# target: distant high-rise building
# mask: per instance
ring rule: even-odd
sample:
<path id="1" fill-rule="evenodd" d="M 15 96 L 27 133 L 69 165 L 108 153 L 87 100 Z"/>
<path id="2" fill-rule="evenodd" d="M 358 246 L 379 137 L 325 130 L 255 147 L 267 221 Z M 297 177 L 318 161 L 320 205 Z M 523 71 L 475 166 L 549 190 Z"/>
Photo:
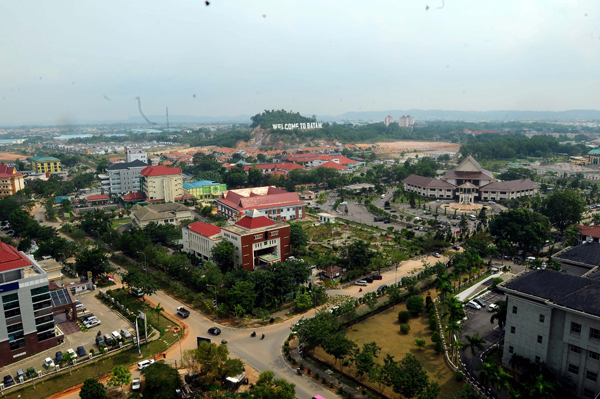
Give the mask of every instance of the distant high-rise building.
<path id="1" fill-rule="evenodd" d="M 126 148 L 126 162 L 129 163 L 138 160 L 146 164 L 148 164 L 148 160 L 147 153 L 140 149 L 138 149 Z"/>
<path id="2" fill-rule="evenodd" d="M 401 118 L 400 116 L 398 123 L 400 127 L 412 127 L 414 124 L 414 117 L 412 117 L 409 115 L 404 116 L 404 114 Z"/>
<path id="3" fill-rule="evenodd" d="M 394 123 L 394 119 L 389 115 L 385 118 L 384 123 L 387 127 L 388 126 L 392 123 Z"/>

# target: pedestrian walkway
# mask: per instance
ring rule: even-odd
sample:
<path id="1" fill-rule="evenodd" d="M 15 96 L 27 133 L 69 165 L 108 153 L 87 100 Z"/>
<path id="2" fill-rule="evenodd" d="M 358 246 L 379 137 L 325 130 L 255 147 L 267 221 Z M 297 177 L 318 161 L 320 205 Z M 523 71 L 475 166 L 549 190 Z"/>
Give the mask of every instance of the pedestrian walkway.
<path id="1" fill-rule="evenodd" d="M 478 283 L 456 295 L 456 298 L 463 302 L 469 298 L 480 290 L 482 285 L 493 278 L 499 277 L 504 273 L 499 273 L 493 274 Z"/>

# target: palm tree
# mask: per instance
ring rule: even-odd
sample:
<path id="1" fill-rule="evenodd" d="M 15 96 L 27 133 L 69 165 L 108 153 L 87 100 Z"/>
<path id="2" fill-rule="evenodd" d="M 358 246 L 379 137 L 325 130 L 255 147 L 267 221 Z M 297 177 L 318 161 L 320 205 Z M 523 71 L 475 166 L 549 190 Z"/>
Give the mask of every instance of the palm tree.
<path id="1" fill-rule="evenodd" d="M 455 339 L 455 335 L 458 331 L 458 333 L 462 333 L 462 326 L 456 322 L 450 322 L 446 327 L 446 328 L 449 333 L 449 341 L 452 348 L 451 354 L 451 358 L 455 357 L 454 356 L 454 351 L 455 345 L 454 347 L 453 343 Z"/>
<path id="2" fill-rule="evenodd" d="M 481 365 L 478 369 L 479 373 L 479 379 L 481 383 L 485 386 L 495 386 L 498 381 L 498 374 L 499 368 L 497 364 L 493 362 L 486 362 Z"/>
<path id="3" fill-rule="evenodd" d="M 465 317 L 465 313 L 462 302 L 454 296 L 445 298 L 444 303 L 446 308 L 446 312 L 443 316 L 449 315 L 448 323 L 456 322 L 463 319 Z"/>
<path id="4" fill-rule="evenodd" d="M 507 314 L 507 302 L 505 301 L 498 301 L 500 302 L 496 302 L 497 308 L 493 309 L 493 314 L 490 319 L 490 323 L 493 324 L 495 320 L 498 320 L 498 324 L 501 332 L 506 322 Z"/>
<path id="5" fill-rule="evenodd" d="M 468 348 L 470 348 L 473 356 L 477 355 L 476 354 L 476 351 L 480 351 L 484 350 L 484 346 L 485 340 L 478 337 L 478 333 L 475 334 L 471 336 L 467 335 L 465 335 L 465 337 L 468 342 L 463 349 L 464 351 Z"/>
<path id="6" fill-rule="evenodd" d="M 162 306 L 161 308 L 161 303 L 158 303 L 154 309 L 153 310 L 155 313 L 157 317 L 157 324 L 159 327 L 160 323 L 160 312 L 165 310 Z"/>
<path id="7" fill-rule="evenodd" d="M 555 397 L 554 394 L 555 389 L 553 384 L 544 379 L 544 377 L 541 373 L 540 375 L 536 376 L 534 381 L 523 384 L 524 398 L 531 399 L 551 399 Z"/>
<path id="8" fill-rule="evenodd" d="M 63 361 L 60 363 L 66 363 L 68 366 L 70 375 L 72 375 L 71 372 L 71 364 L 72 362 L 75 358 L 74 354 L 67 352 L 65 354 L 64 352 Z"/>

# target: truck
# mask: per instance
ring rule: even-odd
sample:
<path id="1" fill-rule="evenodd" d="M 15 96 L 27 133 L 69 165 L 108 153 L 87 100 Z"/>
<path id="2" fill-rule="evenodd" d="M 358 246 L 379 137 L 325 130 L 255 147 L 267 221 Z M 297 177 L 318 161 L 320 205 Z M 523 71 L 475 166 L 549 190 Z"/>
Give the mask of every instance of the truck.
<path id="1" fill-rule="evenodd" d="M 177 314 L 181 316 L 183 318 L 187 318 L 190 314 L 191 313 L 182 306 L 181 306 L 177 308 Z"/>
<path id="2" fill-rule="evenodd" d="M 377 216 L 375 217 L 374 218 L 374 222 L 381 222 L 385 220 L 385 217 L 381 216 Z"/>

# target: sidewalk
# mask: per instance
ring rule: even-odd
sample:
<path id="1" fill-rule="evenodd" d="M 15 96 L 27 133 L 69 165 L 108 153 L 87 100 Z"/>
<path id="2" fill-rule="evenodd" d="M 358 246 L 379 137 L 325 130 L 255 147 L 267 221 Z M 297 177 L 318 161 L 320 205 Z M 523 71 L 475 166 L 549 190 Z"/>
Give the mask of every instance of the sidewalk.
<path id="1" fill-rule="evenodd" d="M 473 295 L 479 292 L 482 285 L 486 282 L 494 278 L 499 277 L 504 273 L 501 272 L 491 275 L 483 280 L 456 295 L 456 298 L 464 302 L 466 300 Z"/>

